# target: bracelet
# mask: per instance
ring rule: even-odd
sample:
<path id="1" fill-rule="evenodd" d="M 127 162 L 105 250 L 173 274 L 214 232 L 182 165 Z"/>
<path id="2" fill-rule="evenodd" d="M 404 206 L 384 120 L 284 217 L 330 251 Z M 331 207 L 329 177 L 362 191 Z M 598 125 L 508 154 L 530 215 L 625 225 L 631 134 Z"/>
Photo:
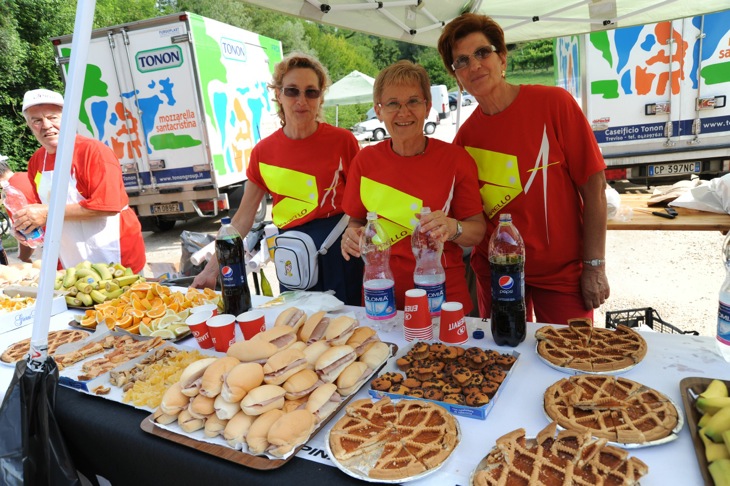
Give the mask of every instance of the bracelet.
<path id="1" fill-rule="evenodd" d="M 597 267 L 601 266 L 605 264 L 605 260 L 603 259 L 593 259 L 589 260 L 583 260 L 583 264 L 586 265 L 593 267 Z"/>
<path id="2" fill-rule="evenodd" d="M 447 241 L 453 241 L 460 237 L 462 234 L 463 230 L 461 222 L 458 220 L 456 220 L 456 230 L 455 234 L 447 239 Z"/>

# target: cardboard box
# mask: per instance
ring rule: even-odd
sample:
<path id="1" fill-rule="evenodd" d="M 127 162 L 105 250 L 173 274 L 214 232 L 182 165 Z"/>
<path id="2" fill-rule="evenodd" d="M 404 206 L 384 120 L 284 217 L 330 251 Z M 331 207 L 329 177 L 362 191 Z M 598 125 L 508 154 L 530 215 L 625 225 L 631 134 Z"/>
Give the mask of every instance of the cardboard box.
<path id="1" fill-rule="evenodd" d="M 0 334 L 34 323 L 33 322 L 35 314 L 36 304 L 11 312 L 4 312 L 0 313 Z M 7 296 L 12 297 L 16 296 L 37 298 L 37 293 L 38 289 L 33 287 L 10 286 L 4 288 L 0 291 Z M 64 295 L 58 292 L 54 292 L 54 296 L 51 307 L 51 317 L 66 311 L 67 307 Z"/>
<path id="2" fill-rule="evenodd" d="M 370 389 L 368 391 L 373 398 L 380 398 L 387 396 L 394 400 L 407 399 L 415 399 L 432 402 L 441 406 L 456 416 L 471 418 L 481 420 L 485 420 L 505 386 L 518 363 L 520 353 L 513 350 L 510 354 L 515 357 L 515 361 L 512 366 L 506 374 L 505 378 L 492 398 L 490 402 L 480 407 L 471 407 L 464 405 L 460 405 L 422 398 L 415 398 L 411 396 L 398 394 Z M 390 359 L 382 370 L 378 377 L 387 372 L 394 372 L 399 373 L 405 376 L 405 373 L 399 369 L 395 363 L 397 359 L 406 354 L 416 342 L 399 350 L 396 356 Z M 430 344 L 440 342 L 436 340 L 431 341 L 422 341 Z M 454 345 L 458 347 L 466 347 L 462 345 Z"/>

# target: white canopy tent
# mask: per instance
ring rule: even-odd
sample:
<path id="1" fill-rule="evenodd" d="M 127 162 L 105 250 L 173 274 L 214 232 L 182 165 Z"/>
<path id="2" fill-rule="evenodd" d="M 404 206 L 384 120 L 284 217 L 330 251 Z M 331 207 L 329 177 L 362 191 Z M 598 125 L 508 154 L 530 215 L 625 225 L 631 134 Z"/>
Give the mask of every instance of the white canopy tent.
<path id="1" fill-rule="evenodd" d="M 730 9 L 730 0 L 481 0 L 276 0 L 241 0 L 269 9 L 317 22 L 408 42 L 435 47 L 443 25 L 464 12 L 473 12 L 489 15 L 503 27 L 507 43 L 549 38 L 681 18 Z"/>
<path id="2" fill-rule="evenodd" d="M 336 106 L 336 126 L 338 126 L 339 110 L 339 105 L 345 105 L 363 103 L 371 103 L 373 100 L 373 94 L 374 78 L 355 70 L 330 86 L 325 95 L 325 99 L 324 106 Z"/>

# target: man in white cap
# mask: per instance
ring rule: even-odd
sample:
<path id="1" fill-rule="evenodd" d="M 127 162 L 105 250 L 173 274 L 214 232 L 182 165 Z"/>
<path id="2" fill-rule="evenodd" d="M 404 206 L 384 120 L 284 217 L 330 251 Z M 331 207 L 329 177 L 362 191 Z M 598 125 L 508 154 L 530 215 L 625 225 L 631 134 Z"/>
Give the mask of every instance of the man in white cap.
<path id="1" fill-rule="evenodd" d="M 146 262 L 145 249 L 139 221 L 133 209 L 129 207 L 119 162 L 112 150 L 100 141 L 76 135 L 64 222 L 64 226 L 59 253 L 62 266 L 68 268 L 86 260 L 96 263 L 120 262 L 137 273 L 141 272 Z M 63 95 L 43 88 L 25 92 L 22 110 L 28 125 L 41 146 L 28 161 L 28 176 L 32 183 L 40 204 L 31 204 L 26 208 L 16 212 L 14 222 L 15 228 L 25 231 L 46 225 L 50 198 L 52 175 L 55 166 L 62 118 Z"/>

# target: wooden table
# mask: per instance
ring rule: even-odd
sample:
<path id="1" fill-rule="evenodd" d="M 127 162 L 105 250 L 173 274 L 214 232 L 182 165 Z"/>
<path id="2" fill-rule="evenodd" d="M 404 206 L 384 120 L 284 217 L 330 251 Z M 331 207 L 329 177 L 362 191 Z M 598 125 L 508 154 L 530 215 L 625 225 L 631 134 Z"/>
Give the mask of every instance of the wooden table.
<path id="1" fill-rule="evenodd" d="M 629 206 L 632 210 L 632 216 L 630 221 L 609 220 L 607 226 L 608 230 L 666 230 L 719 231 L 725 232 L 730 231 L 730 215 L 701 211 L 678 207 L 674 208 L 678 214 L 674 219 L 663 218 L 638 209 L 664 212 L 663 207 L 648 207 L 647 203 L 651 196 L 650 194 L 621 194 L 621 204 Z"/>

